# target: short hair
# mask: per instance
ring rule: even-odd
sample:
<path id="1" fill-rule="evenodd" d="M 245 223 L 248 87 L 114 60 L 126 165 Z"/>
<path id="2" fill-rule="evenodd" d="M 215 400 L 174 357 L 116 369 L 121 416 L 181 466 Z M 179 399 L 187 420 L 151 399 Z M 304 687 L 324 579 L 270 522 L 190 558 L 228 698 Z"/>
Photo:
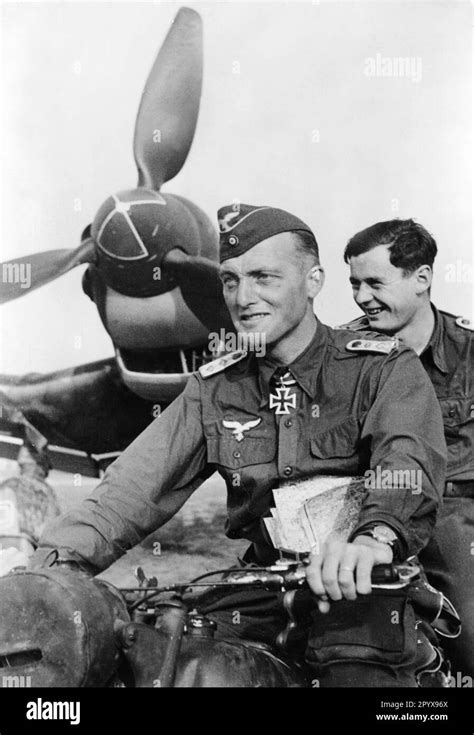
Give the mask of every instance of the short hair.
<path id="1" fill-rule="evenodd" d="M 318 244 L 313 234 L 307 231 L 301 230 L 291 232 L 294 236 L 294 242 L 297 247 L 298 253 L 303 257 L 310 256 L 316 261 L 318 265 L 320 264 Z"/>
<path id="2" fill-rule="evenodd" d="M 426 264 L 432 267 L 437 251 L 437 246 L 433 237 L 423 226 L 411 219 L 403 220 L 396 219 L 388 221 L 379 222 L 359 232 L 350 239 L 344 251 L 344 260 L 347 264 L 350 258 L 355 257 L 380 245 L 389 245 L 389 255 L 391 264 L 407 273 L 412 273 L 419 267 Z"/>

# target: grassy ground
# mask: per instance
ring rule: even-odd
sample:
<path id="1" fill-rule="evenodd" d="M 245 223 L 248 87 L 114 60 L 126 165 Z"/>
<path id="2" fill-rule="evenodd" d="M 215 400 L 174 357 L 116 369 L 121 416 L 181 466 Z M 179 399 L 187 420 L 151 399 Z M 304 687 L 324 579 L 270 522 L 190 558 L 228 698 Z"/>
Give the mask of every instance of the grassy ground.
<path id="1" fill-rule="evenodd" d="M 236 563 L 236 557 L 243 553 L 249 542 L 231 541 L 225 537 L 223 531 L 225 516 L 223 509 L 207 520 L 197 515 L 194 519 L 184 518 L 179 515 L 172 519 L 163 527 L 125 555 L 101 576 L 117 585 L 127 585 L 133 582 L 133 571 L 137 565 L 141 565 L 147 576 L 156 576 L 160 584 L 191 579 L 205 572 L 229 567 Z"/>

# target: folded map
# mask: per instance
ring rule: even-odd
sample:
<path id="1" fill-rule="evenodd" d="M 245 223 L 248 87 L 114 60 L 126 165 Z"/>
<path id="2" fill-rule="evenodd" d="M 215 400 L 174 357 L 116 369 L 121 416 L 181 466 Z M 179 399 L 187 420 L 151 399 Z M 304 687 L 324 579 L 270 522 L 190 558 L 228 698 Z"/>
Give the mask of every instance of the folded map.
<path id="1" fill-rule="evenodd" d="M 355 527 L 362 504 L 367 494 L 363 477 L 317 476 L 294 483 L 289 483 L 273 490 L 275 505 L 271 510 L 271 517 L 263 519 L 274 547 L 300 553 L 307 553 L 315 548 L 319 549 L 329 535 L 347 540 Z"/>

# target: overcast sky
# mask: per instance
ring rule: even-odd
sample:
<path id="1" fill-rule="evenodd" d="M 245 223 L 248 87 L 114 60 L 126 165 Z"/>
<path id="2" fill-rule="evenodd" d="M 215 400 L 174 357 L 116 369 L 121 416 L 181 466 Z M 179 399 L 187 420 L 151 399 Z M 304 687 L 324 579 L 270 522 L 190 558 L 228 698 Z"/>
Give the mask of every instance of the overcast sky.
<path id="1" fill-rule="evenodd" d="M 342 252 L 349 237 L 360 229 L 383 219 L 415 217 L 433 233 L 439 245 L 433 293 L 435 304 L 453 313 L 473 318 L 472 283 L 466 269 L 472 261 L 471 7 L 469 2 L 321 2 L 187 3 L 199 11 L 204 23 L 204 83 L 200 115 L 193 147 L 182 172 L 163 189 L 189 197 L 214 219 L 218 207 L 233 200 L 284 207 L 313 226 L 328 275 L 325 288 L 317 303 L 317 313 L 332 326 L 360 314 L 352 300 Z M 76 246 L 83 229 L 109 194 L 137 185 L 131 146 L 135 117 L 145 79 L 180 2 L 127 3 L 20 3 L 2 4 L 3 68 L 3 129 L 2 260 L 42 250 Z M 62 279 L 1 308 L 2 372 L 51 371 L 112 355 L 112 346 L 92 302 L 81 292 L 82 267 Z M 393 59 L 404 58 L 403 75 L 395 76 Z"/>

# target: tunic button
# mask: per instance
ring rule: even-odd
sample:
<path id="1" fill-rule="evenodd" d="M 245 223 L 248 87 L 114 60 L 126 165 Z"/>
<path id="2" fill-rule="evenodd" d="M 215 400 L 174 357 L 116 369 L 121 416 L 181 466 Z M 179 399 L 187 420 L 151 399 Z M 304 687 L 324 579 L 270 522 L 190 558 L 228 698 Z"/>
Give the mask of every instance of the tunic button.
<path id="1" fill-rule="evenodd" d="M 291 419 L 287 419 L 285 422 L 285 426 L 288 428 L 290 428 L 293 424 L 292 420 Z"/>
<path id="2" fill-rule="evenodd" d="M 291 475 L 293 470 L 291 466 L 286 466 L 283 472 L 285 476 L 287 476 Z"/>
<path id="3" fill-rule="evenodd" d="M 233 457 L 237 459 L 241 457 L 241 453 L 237 450 L 233 452 Z"/>
<path id="4" fill-rule="evenodd" d="M 455 417 L 456 412 L 455 408 L 451 408 L 449 411 L 449 416 L 453 417 L 454 415 Z"/>

